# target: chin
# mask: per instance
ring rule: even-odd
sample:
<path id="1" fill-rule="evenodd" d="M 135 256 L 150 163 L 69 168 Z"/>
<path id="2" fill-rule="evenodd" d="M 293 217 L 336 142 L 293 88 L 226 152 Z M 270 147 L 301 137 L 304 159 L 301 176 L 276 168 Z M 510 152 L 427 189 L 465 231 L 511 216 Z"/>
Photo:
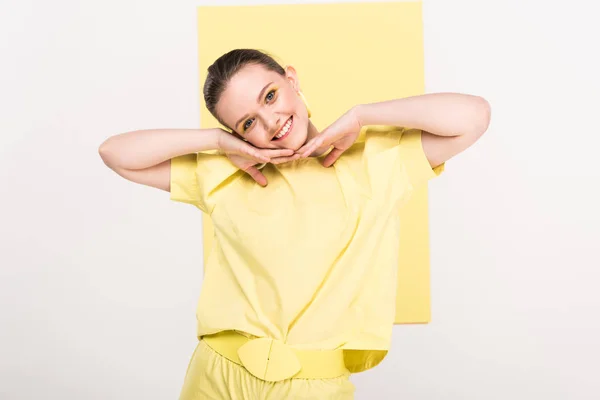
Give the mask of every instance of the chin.
<path id="1" fill-rule="evenodd" d="M 302 147 L 307 141 L 308 134 L 307 129 L 307 127 L 302 127 L 302 128 L 295 131 L 294 133 L 294 137 L 289 139 L 293 139 L 288 147 L 289 148 L 295 151 Z"/>
<path id="2" fill-rule="evenodd" d="M 289 146 L 287 147 L 295 151 L 301 148 L 306 142 L 304 141 L 295 141 L 294 143 Z"/>
<path id="3" fill-rule="evenodd" d="M 308 125 L 306 122 L 301 126 L 294 126 L 288 137 L 282 139 L 281 145 L 286 149 L 290 149 L 295 151 L 302 147 L 307 141 L 308 135 Z M 294 125 L 298 124 L 294 119 Z"/>

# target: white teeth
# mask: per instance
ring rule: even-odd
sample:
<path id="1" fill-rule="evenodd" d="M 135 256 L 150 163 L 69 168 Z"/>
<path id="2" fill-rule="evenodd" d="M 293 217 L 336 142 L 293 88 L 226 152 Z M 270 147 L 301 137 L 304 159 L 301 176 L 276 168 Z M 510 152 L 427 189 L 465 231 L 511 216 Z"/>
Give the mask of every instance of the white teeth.
<path id="1" fill-rule="evenodd" d="M 289 119 L 285 126 L 282 129 L 280 133 L 275 136 L 275 138 L 280 138 L 286 134 L 289 130 L 291 126 L 292 121 Z"/>

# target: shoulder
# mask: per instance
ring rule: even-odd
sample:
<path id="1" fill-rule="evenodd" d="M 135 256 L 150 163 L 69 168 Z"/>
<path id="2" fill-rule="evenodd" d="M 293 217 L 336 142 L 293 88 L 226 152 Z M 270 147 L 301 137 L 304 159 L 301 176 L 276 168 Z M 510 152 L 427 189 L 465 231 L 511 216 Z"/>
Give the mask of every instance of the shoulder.
<path id="1" fill-rule="evenodd" d="M 386 125 L 365 125 L 361 130 L 359 137 L 364 143 L 366 155 L 375 154 L 398 145 L 403 133 L 405 129 L 401 127 Z"/>

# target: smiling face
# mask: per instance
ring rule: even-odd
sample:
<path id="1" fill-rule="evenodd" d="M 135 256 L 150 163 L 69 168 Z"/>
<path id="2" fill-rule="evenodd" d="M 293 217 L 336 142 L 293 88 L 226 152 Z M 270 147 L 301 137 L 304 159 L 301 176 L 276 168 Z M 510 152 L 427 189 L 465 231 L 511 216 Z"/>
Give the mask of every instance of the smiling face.
<path id="1" fill-rule="evenodd" d="M 216 106 L 216 111 L 222 121 L 240 136 L 256 147 L 263 148 L 279 148 L 296 150 L 306 143 L 309 122 L 307 109 L 298 94 L 299 84 L 295 69 L 291 66 L 285 67 L 285 77 L 258 64 L 249 64 L 240 69 L 229 81 Z"/>

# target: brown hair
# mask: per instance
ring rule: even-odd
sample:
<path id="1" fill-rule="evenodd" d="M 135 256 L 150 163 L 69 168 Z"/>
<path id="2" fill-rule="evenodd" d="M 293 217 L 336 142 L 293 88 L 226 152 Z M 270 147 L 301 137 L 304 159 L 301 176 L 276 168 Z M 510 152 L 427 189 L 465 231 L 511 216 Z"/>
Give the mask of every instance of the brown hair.
<path id="1" fill-rule="evenodd" d="M 243 67 L 249 64 L 254 64 L 261 65 L 268 70 L 276 72 L 281 75 L 285 75 L 285 70 L 273 57 L 265 52 L 253 49 L 235 49 L 219 57 L 212 65 L 208 67 L 208 74 L 205 81 L 203 89 L 203 94 L 207 109 L 222 125 L 227 126 L 219 117 L 216 112 L 216 106 L 226 86 L 234 75 Z"/>

